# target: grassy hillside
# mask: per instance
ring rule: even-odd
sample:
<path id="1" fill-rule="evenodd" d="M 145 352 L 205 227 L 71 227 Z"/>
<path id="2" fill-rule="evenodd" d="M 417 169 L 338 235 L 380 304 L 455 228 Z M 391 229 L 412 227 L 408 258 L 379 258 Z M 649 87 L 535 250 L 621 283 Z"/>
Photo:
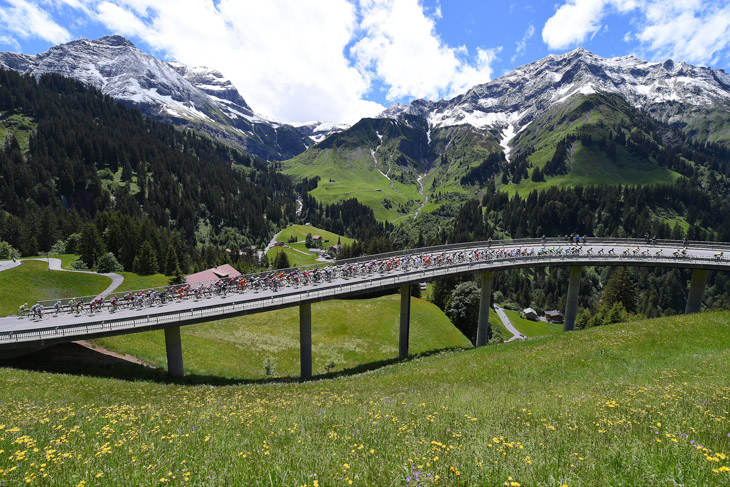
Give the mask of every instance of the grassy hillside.
<path id="1" fill-rule="evenodd" d="M 330 232 L 326 230 L 309 225 L 292 225 L 278 232 L 275 238 L 277 242 L 288 242 L 291 237 L 296 237 L 297 241 L 304 244 L 307 234 L 320 235 L 328 246 L 336 244 L 339 237 L 344 245 L 353 243 L 353 239 Z"/>
<path id="2" fill-rule="evenodd" d="M 547 486 L 730 485 L 730 372 L 727 366 L 730 355 L 730 313 L 714 313 L 621 324 L 496 346 L 420 357 L 362 374 L 300 384 L 277 383 L 220 387 L 163 384 L 1 369 L 0 448 L 0 481 L 12 485 L 152 485 L 164 484 L 217 485 L 469 485 Z"/>
<path id="3" fill-rule="evenodd" d="M 563 104 L 552 107 L 542 114 L 513 140 L 513 152 L 532 151 L 528 161 L 535 167 L 543 168 L 553 156 L 558 142 L 570 134 L 591 135 L 593 143 L 587 145 L 580 141 L 575 141 L 570 145 L 568 161 L 569 173 L 546 177 L 544 182 L 533 182 L 529 177 L 516 184 L 511 182 L 502 188 L 512 194 L 516 192 L 523 196 L 536 189 L 543 189 L 554 186 L 565 187 L 594 184 L 634 184 L 645 185 L 659 183 L 671 183 L 679 177 L 677 173 L 659 165 L 650 157 L 633 154 L 618 143 L 615 156 L 608 156 L 606 144 L 610 144 L 611 138 L 621 127 L 630 132 L 637 132 L 650 139 L 657 136 L 635 127 L 643 123 L 651 126 L 651 122 L 620 98 L 612 95 L 595 94 L 589 96 L 575 95 Z"/>
<path id="4" fill-rule="evenodd" d="M 318 235 L 322 237 L 322 248 L 325 249 L 333 245 L 337 244 L 339 238 L 342 244 L 352 244 L 355 240 L 309 225 L 291 225 L 278 233 L 275 237 L 276 241 L 281 242 L 285 242 L 289 248 L 274 247 L 267 252 L 267 256 L 270 262 L 273 262 L 279 252 L 285 252 L 287 255 L 292 266 L 299 266 L 317 264 L 316 255 L 310 252 L 305 243 L 307 234 Z M 291 238 L 296 238 L 297 243 L 288 243 Z"/>
<path id="5" fill-rule="evenodd" d="M 505 309 L 505 313 L 517 330 L 527 337 L 534 337 L 538 336 L 558 334 L 562 333 L 563 325 L 538 321 L 533 321 L 522 318 L 517 312 Z"/>
<path id="6" fill-rule="evenodd" d="M 16 313 L 19 306 L 26 302 L 30 305 L 40 300 L 69 299 L 73 297 L 94 295 L 104 290 L 112 281 L 107 277 L 98 275 L 48 270 L 48 263 L 41 261 L 25 261 L 20 266 L 0 272 L 0 317 Z"/>
<path id="7" fill-rule="evenodd" d="M 298 307 L 182 328 L 182 342 L 185 370 L 195 375 L 213 375 L 232 378 L 265 378 L 263 363 L 267 358 L 277 363 L 275 376 L 299 376 L 299 322 Z M 334 362 L 334 371 L 378 361 L 392 359 L 398 356 L 399 311 L 400 299 L 398 294 L 372 299 L 336 300 L 317 303 L 312 306 L 313 372 L 325 373 L 325 366 Z M 457 347 L 471 347 L 469 342 L 437 307 L 425 301 L 413 298 L 412 302 L 410 350 L 414 353 Z M 106 348 L 138 357 L 150 364 L 167 367 L 163 332 L 146 333 L 106 338 L 96 341 Z"/>
<path id="8" fill-rule="evenodd" d="M 25 115 L 16 113 L 12 114 L 0 112 L 0 141 L 7 141 L 11 136 L 15 137 L 24 153 L 28 150 L 30 137 L 36 129 L 37 124 L 32 118 Z"/>
<path id="9" fill-rule="evenodd" d="M 292 176 L 311 178 L 318 175 L 321 179 L 317 187 L 309 193 L 322 203 L 329 204 L 351 198 L 356 198 L 362 203 L 373 208 L 376 219 L 391 221 L 413 212 L 423 199 L 420 195 L 415 185 L 404 184 L 397 180 L 390 181 L 376 169 L 374 159 L 368 148 L 366 147 L 350 151 L 345 149 L 313 149 L 283 163 L 285 168 L 284 173 Z M 384 174 L 388 172 L 387 156 L 379 152 L 375 155 Z M 390 175 L 391 179 L 401 175 L 402 171 L 396 168 Z"/>

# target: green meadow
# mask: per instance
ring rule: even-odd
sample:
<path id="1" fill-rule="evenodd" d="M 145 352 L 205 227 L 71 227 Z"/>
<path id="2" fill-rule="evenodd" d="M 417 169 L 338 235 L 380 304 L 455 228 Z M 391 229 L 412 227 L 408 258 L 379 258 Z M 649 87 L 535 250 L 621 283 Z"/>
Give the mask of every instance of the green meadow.
<path id="1" fill-rule="evenodd" d="M 233 378 L 259 379 L 267 377 L 263 365 L 267 359 L 277 365 L 271 375 L 277 377 L 297 377 L 299 373 L 299 310 L 295 307 L 276 311 L 251 315 L 181 328 L 184 364 L 187 374 Z M 398 355 L 400 295 L 390 295 L 371 299 L 333 300 L 312 304 L 312 318 L 313 370 L 315 374 L 354 368 L 372 362 L 392 360 Z M 472 347 L 470 343 L 451 323 L 438 307 L 420 299 L 412 298 L 410 349 L 414 354 L 435 350 Z M 167 367 L 164 334 L 158 331 L 98 339 L 96 343 L 114 351 L 130 354 L 158 367 Z"/>
<path id="2" fill-rule="evenodd" d="M 16 313 L 19 306 L 27 302 L 30 306 L 37 301 L 44 300 L 69 299 L 75 297 L 93 295 L 97 294 L 107 288 L 112 281 L 107 277 L 99 275 L 48 270 L 48 262 L 29 260 L 24 262 L 19 266 L 0 272 L 0 316 L 5 316 Z"/>
<path id="3" fill-rule="evenodd" d="M 457 349 L 417 356 L 372 370 L 301 383 L 273 380 L 264 383 L 227 385 L 158 382 L 92 375 L 75 375 L 0 368 L 0 482 L 9 485 L 238 485 L 267 486 L 404 485 L 611 486 L 663 485 L 730 486 L 730 341 L 730 313 L 706 313 L 607 326 L 468 350 Z M 185 349 L 187 363 L 195 363 L 198 349 Z"/>

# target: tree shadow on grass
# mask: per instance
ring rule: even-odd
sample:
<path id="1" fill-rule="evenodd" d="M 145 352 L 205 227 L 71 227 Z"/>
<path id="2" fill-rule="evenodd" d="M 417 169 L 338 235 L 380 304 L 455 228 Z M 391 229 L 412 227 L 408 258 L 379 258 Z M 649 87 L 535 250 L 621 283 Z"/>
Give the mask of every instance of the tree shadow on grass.
<path id="1" fill-rule="evenodd" d="M 446 348 L 424 352 L 410 356 L 404 359 L 396 358 L 382 360 L 363 364 L 333 372 L 317 374 L 310 379 L 303 380 L 293 376 L 254 379 L 221 377 L 212 375 L 189 374 L 181 378 L 175 378 L 168 375 L 165 369 L 144 364 L 131 358 L 110 355 L 81 344 L 74 342 L 56 345 L 12 359 L 0 359 L 0 367 L 12 368 L 33 371 L 62 374 L 81 375 L 102 378 L 109 378 L 134 382 L 145 381 L 170 384 L 223 386 L 259 384 L 275 384 L 309 382 L 357 375 L 391 365 L 445 353 L 456 353 L 471 349 L 465 348 Z"/>

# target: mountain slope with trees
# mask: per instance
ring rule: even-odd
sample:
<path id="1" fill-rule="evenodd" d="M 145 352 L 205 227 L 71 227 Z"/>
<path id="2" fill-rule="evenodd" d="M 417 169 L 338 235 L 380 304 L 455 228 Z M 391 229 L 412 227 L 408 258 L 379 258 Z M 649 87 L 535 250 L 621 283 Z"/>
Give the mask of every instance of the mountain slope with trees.
<path id="1" fill-rule="evenodd" d="M 86 264 L 92 266 L 104 251 L 111 251 L 127 271 L 133 269 L 135 258 L 146 242 L 160 265 L 168 262 L 167 256 L 174 250 L 180 269 L 187 270 L 220 260 L 227 246 L 235 256 L 248 247 L 269 240 L 274 227 L 295 220 L 296 203 L 291 180 L 253 157 L 189 131 L 179 131 L 170 125 L 143 117 L 139 110 L 122 105 L 94 89 L 57 75 L 46 75 L 37 80 L 0 69 L 0 124 L 21 116 L 31 128 L 27 143 L 22 147 L 12 127 L 8 128 L 0 156 L 0 240 L 5 240 L 26 255 L 49 251 L 56 241 L 67 241 L 73 234 L 80 234 L 84 240 L 71 239 L 69 244 L 84 246 Z"/>

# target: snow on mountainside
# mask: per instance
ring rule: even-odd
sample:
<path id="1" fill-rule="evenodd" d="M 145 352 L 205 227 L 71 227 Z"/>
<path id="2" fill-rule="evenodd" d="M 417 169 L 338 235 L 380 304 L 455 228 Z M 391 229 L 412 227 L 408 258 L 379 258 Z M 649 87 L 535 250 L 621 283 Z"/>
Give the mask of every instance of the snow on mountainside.
<path id="1" fill-rule="evenodd" d="M 178 62 L 169 62 L 168 65 L 174 69 L 177 73 L 194 86 L 206 94 L 224 110 L 229 117 L 234 119 L 240 116 L 252 120 L 262 120 L 254 114 L 253 110 L 248 105 L 237 90 L 233 84 L 218 71 L 205 67 L 190 67 Z"/>
<path id="2" fill-rule="evenodd" d="M 80 39 L 56 46 L 36 56 L 13 53 L 0 53 L 0 66 L 38 77 L 44 74 L 53 73 L 79 80 L 114 98 L 137 105 L 148 114 L 184 127 L 194 128 L 268 160 L 289 158 L 305 150 L 316 141 L 292 126 L 268 120 L 255 114 L 231 82 L 218 71 L 204 67 L 189 67 L 177 62 L 166 63 L 137 49 L 131 42 L 123 37 L 114 35 L 94 40 Z"/>
<path id="3" fill-rule="evenodd" d="M 586 95 L 598 92 L 618 94 L 635 107 L 666 123 L 685 122 L 688 115 L 710 111 L 720 106 L 726 110 L 730 104 L 730 75 L 724 71 L 677 62 L 652 63 L 629 56 L 606 59 L 579 48 L 563 55 L 551 55 L 543 59 L 520 67 L 500 78 L 474 87 L 464 94 L 451 99 L 432 102 L 418 99 L 409 105 L 394 104 L 379 116 L 398 119 L 405 114 L 426 116 L 431 128 L 437 128 L 467 124 L 477 128 L 507 128 L 513 126 L 518 130 L 525 127 L 538 114 L 553 105 L 558 104 L 579 93 Z"/>
<path id="4" fill-rule="evenodd" d="M 98 89 L 103 93 L 125 101 L 158 108 L 158 115 L 167 115 L 200 120 L 211 120 L 206 112 L 210 110 L 212 103 L 205 95 L 180 76 L 165 63 L 136 49 L 131 42 L 120 36 L 108 36 L 94 41 L 82 39 L 53 47 L 46 52 L 33 56 L 10 53 L 0 53 L 0 65 L 38 77 L 44 74 L 53 73 L 76 79 Z"/>
<path id="5" fill-rule="evenodd" d="M 299 132 L 313 140 L 316 144 L 321 142 L 331 135 L 348 129 L 351 126 L 347 124 L 340 124 L 328 122 L 321 122 L 313 121 L 300 124 L 294 123 L 292 124 Z"/>

